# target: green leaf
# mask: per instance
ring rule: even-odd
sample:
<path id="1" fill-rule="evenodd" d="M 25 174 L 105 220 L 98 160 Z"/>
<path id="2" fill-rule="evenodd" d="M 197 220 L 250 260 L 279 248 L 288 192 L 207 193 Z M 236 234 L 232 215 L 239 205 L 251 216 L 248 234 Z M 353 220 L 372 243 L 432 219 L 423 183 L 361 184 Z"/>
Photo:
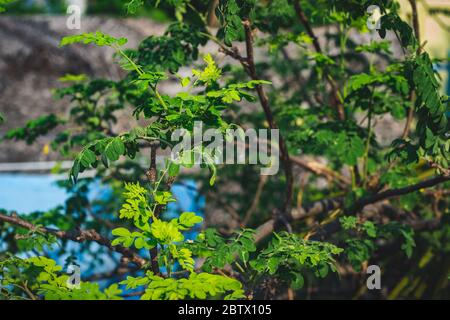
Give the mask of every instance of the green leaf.
<path id="1" fill-rule="evenodd" d="M 1 13 L 5 11 L 6 11 L 6 6 L 13 3 L 17 1 L 18 0 L 0 0 L 0 13 Z"/>
<path id="2" fill-rule="evenodd" d="M 318 273 L 320 278 L 325 278 L 328 274 L 329 270 L 329 266 L 328 265 L 323 263 L 323 264 L 320 265 L 318 269 Z"/>
<path id="3" fill-rule="evenodd" d="M 167 222 L 159 220 L 155 220 L 151 225 L 151 232 L 153 236 L 159 243 L 164 244 L 169 244 L 183 241 L 184 237 L 179 230 L 174 224 Z"/>
<path id="4" fill-rule="evenodd" d="M 186 77 L 181 80 L 181 84 L 183 87 L 187 87 L 191 82 L 191 79 L 188 77 Z"/>
<path id="5" fill-rule="evenodd" d="M 294 279 L 291 283 L 291 285 L 292 289 L 297 290 L 303 288 L 304 284 L 304 278 L 301 273 L 295 272 L 290 273 L 293 275 Z"/>
<path id="6" fill-rule="evenodd" d="M 373 222 L 369 221 L 365 221 L 363 224 L 363 228 L 366 232 L 369 237 L 376 238 L 377 236 L 377 231 L 376 227 Z"/>
<path id="7" fill-rule="evenodd" d="M 201 223 L 203 220 L 203 218 L 199 216 L 198 216 L 193 212 L 185 212 L 181 214 L 178 220 L 178 223 L 184 227 L 187 228 L 191 228 L 196 224 Z"/>
<path id="8" fill-rule="evenodd" d="M 139 76 L 138 80 L 133 81 L 133 83 L 142 83 L 145 85 L 143 86 L 148 86 L 150 84 L 154 85 L 161 81 L 167 79 L 167 75 L 163 72 L 146 72 L 146 73 L 139 75 Z"/>
<path id="9" fill-rule="evenodd" d="M 128 229 L 124 228 L 120 227 L 122 228 L 117 228 L 112 230 L 112 234 L 116 236 L 118 236 L 127 237 L 131 235 L 130 231 Z"/>
<path id="10" fill-rule="evenodd" d="M 135 14 L 138 10 L 139 9 L 144 5 L 144 1 L 142 0 L 132 0 L 125 4 L 125 6 L 127 9 L 127 13 L 130 14 Z"/>
<path id="11" fill-rule="evenodd" d="M 272 274 L 272 275 L 276 273 L 278 269 L 279 265 L 281 261 L 281 259 L 277 257 L 271 257 L 267 262 L 267 268 L 270 274 Z"/>
<path id="12" fill-rule="evenodd" d="M 141 249 L 146 246 L 146 242 L 145 239 L 141 238 L 137 238 L 134 243 L 134 245 L 137 249 Z"/>
<path id="13" fill-rule="evenodd" d="M 113 300 L 119 300 L 122 298 L 118 296 L 123 292 L 121 291 L 123 290 L 119 289 L 118 284 L 112 284 L 112 285 L 105 289 L 104 292 L 104 293 L 108 299 Z"/>
<path id="14" fill-rule="evenodd" d="M 353 229 L 356 228 L 357 222 L 357 218 L 353 216 L 343 216 L 345 217 L 341 217 L 339 220 L 342 226 L 345 230 Z"/>
<path id="15" fill-rule="evenodd" d="M 204 70 L 201 71 L 193 69 L 192 72 L 198 79 L 197 81 L 199 81 L 206 84 L 206 85 L 210 85 L 214 83 L 220 78 L 221 74 L 221 69 L 219 69 L 216 65 L 214 60 L 210 54 L 208 54 L 204 57 L 204 61 L 208 64 L 207 65 Z"/>
<path id="16" fill-rule="evenodd" d="M 180 170 L 180 165 L 176 163 L 172 162 L 169 163 L 168 173 L 170 177 L 175 177 L 179 174 Z"/>
<path id="17" fill-rule="evenodd" d="M 106 144 L 104 148 L 104 153 L 109 160 L 111 161 L 115 161 L 119 159 L 120 155 L 124 154 L 125 150 L 125 146 L 123 142 L 120 137 L 115 137 L 117 138 L 111 138 Z"/>
<path id="18" fill-rule="evenodd" d="M 165 205 L 169 203 L 170 202 L 175 202 L 176 200 L 173 196 L 171 192 L 167 191 L 158 191 L 154 193 L 154 201 L 161 205 Z"/>

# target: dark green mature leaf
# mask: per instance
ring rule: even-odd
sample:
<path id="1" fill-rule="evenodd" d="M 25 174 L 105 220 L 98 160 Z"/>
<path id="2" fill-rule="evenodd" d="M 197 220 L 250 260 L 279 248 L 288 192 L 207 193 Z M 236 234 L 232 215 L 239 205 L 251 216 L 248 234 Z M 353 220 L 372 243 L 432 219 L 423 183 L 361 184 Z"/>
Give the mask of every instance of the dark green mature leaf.
<path id="1" fill-rule="evenodd" d="M 181 23 L 175 23 L 170 25 L 165 34 L 159 37 L 155 36 L 150 36 L 141 43 L 137 52 L 137 58 L 138 64 L 146 66 L 146 69 L 154 71 L 167 71 L 176 72 L 182 66 L 198 58 L 198 47 L 205 44 L 207 40 L 203 33 L 205 29 L 201 27 L 189 25 Z"/>
<path id="2" fill-rule="evenodd" d="M 102 146 L 99 150 L 100 152 L 105 154 L 107 158 L 111 161 L 115 161 L 119 159 L 120 155 L 124 154 L 125 150 L 125 146 L 121 138 L 119 137 L 115 137 L 117 138 L 112 138 L 104 142 L 104 146 Z"/>
<path id="3" fill-rule="evenodd" d="M 137 12 L 139 8 L 140 9 L 144 4 L 144 1 L 142 0 L 132 0 L 125 4 L 125 5 L 127 9 L 128 14 L 133 14 Z"/>

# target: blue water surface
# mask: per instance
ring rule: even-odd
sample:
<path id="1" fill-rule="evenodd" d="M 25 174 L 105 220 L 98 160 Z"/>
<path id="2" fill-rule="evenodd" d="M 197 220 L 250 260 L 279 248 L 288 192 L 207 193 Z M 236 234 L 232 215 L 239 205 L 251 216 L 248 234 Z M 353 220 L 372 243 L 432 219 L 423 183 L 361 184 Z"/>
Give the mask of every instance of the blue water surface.
<path id="1" fill-rule="evenodd" d="M 63 204 L 68 197 L 64 189 L 60 188 L 56 185 L 56 181 L 61 180 L 62 176 L 52 175 L 13 174 L 0 174 L 0 208 L 10 211 L 15 211 L 19 213 L 30 213 L 36 211 L 44 211 L 49 210 Z"/>

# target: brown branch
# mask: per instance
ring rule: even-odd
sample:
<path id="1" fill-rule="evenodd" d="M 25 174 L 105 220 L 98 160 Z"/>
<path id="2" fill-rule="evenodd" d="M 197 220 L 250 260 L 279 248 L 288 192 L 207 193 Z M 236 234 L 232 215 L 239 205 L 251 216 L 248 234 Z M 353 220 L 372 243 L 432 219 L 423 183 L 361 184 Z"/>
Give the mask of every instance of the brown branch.
<path id="1" fill-rule="evenodd" d="M 409 100 L 411 104 L 411 105 L 408 112 L 407 118 L 404 129 L 403 128 L 402 139 L 406 139 L 408 137 L 412 123 L 412 122 L 414 115 L 414 105 L 416 98 L 416 96 L 415 91 L 411 91 Z"/>
<path id="2" fill-rule="evenodd" d="M 347 177 L 344 176 L 322 164 L 318 162 L 312 161 L 308 161 L 296 156 L 291 156 L 290 158 L 293 163 L 299 166 L 308 171 L 320 176 L 323 176 L 329 179 L 334 180 L 342 187 L 346 187 L 351 184 L 351 180 Z"/>
<path id="3" fill-rule="evenodd" d="M 156 182 L 157 175 L 156 162 L 156 157 L 157 145 L 153 144 L 149 147 L 151 148 L 150 153 L 150 164 L 149 168 L 146 173 L 146 175 L 149 181 L 152 185 Z"/>
<path id="4" fill-rule="evenodd" d="M 312 173 L 317 175 L 326 177 L 327 179 L 334 180 L 342 187 L 346 187 L 351 184 L 351 180 L 347 177 L 343 176 L 337 172 L 318 162 L 309 160 L 309 162 L 297 156 L 291 156 L 291 154 L 289 158 L 293 165 L 297 165 L 306 170 Z M 230 113 L 235 123 L 245 130 L 249 128 L 244 124 L 240 123 L 237 115 L 232 111 Z M 270 144 L 270 141 L 257 138 L 257 142 L 262 141 L 262 142 Z M 248 143 L 245 143 L 245 147 L 249 148 Z"/>
<path id="5" fill-rule="evenodd" d="M 219 4 L 219 0 L 210 0 L 210 2 L 208 6 L 207 21 L 208 26 L 213 27 L 217 27 L 218 21 L 215 12 Z"/>
<path id="6" fill-rule="evenodd" d="M 219 41 L 212 37 L 210 38 L 219 45 L 220 51 L 240 62 L 247 74 L 254 80 L 260 80 L 257 74 L 254 60 L 253 39 L 252 31 L 250 21 L 247 19 L 243 21 L 246 38 L 246 45 L 247 57 L 243 57 L 236 48 L 229 49 Z M 286 195 L 283 207 L 283 214 L 288 215 L 289 209 L 291 204 L 293 192 L 293 181 L 292 165 L 289 156 L 287 147 L 282 136 L 280 135 L 279 147 L 282 161 L 283 161 L 286 180 Z M 257 92 L 260 103 L 264 111 L 266 119 L 271 129 L 278 129 L 272 112 L 270 106 L 266 93 L 261 85 L 256 85 L 255 88 Z"/>
<path id="7" fill-rule="evenodd" d="M 235 47 L 229 48 L 227 47 L 222 43 L 213 38 L 212 38 L 215 43 L 219 46 L 219 51 L 223 53 L 240 62 L 244 69 L 248 74 L 249 70 L 249 66 L 248 63 L 247 58 L 243 57 L 239 51 L 239 49 Z"/>
<path id="8" fill-rule="evenodd" d="M 323 54 L 323 51 L 316 35 L 310 24 L 310 23 L 302 8 L 299 0 L 294 0 L 294 8 L 298 18 L 305 29 L 307 33 L 312 39 L 314 48 L 317 53 Z M 324 72 L 324 76 L 331 88 L 332 94 L 332 103 L 336 110 L 338 114 L 339 120 L 344 120 L 345 116 L 344 107 L 339 96 L 339 90 L 337 85 L 330 75 L 329 71 L 325 67 Z"/>
<path id="9" fill-rule="evenodd" d="M 0 220 L 26 229 L 54 235 L 58 238 L 78 242 L 80 243 L 86 241 L 93 241 L 111 250 L 121 254 L 131 262 L 140 267 L 144 266 L 147 261 L 128 248 L 121 246 L 113 246 L 110 240 L 102 236 L 96 230 L 77 230 L 65 231 L 57 230 L 45 227 L 39 227 L 30 222 L 20 218 L 16 215 L 8 216 L 0 213 Z"/>
<path id="10" fill-rule="evenodd" d="M 371 196 L 366 197 L 358 201 L 347 213 L 350 214 L 355 214 L 363 209 L 365 206 L 379 202 L 390 198 L 408 194 L 419 190 L 432 187 L 450 180 L 450 177 L 443 176 L 439 176 L 428 180 L 420 182 L 416 184 L 401 188 L 388 190 Z M 343 207 L 344 202 L 344 198 L 338 198 L 336 199 L 326 199 L 315 202 L 310 206 L 306 208 L 302 208 L 299 210 L 294 210 L 291 214 L 293 220 L 299 220 L 318 215 L 323 213 L 332 211 Z M 257 228 L 255 236 L 255 241 L 258 242 L 270 235 L 275 229 L 276 222 L 275 219 L 271 219 Z"/>
<path id="11" fill-rule="evenodd" d="M 417 39 L 418 45 L 418 52 L 416 53 L 420 54 L 421 50 L 421 43 L 420 30 L 418 14 L 417 4 L 416 0 L 409 0 L 411 7 L 412 11 L 413 27 L 416 39 Z"/>
<path id="12" fill-rule="evenodd" d="M 325 199 L 314 202 L 312 205 L 298 209 L 293 209 L 291 213 L 292 219 L 295 221 L 305 219 L 309 217 L 315 216 L 325 212 L 331 211 L 341 207 L 343 203 L 342 199 Z M 255 237 L 255 241 L 259 242 L 265 238 L 272 234 L 275 229 L 277 223 L 276 219 L 272 218 L 260 226 L 256 230 Z"/>
<path id="13" fill-rule="evenodd" d="M 286 191 L 285 200 L 283 205 L 282 214 L 286 216 L 290 220 L 289 214 L 293 191 L 293 187 L 294 179 L 293 181 L 292 163 L 291 163 L 288 151 L 287 146 L 283 138 L 280 133 L 279 142 L 280 155 L 283 162 L 286 181 Z M 248 68 L 247 70 L 250 77 L 254 80 L 259 80 L 257 73 L 254 59 L 253 40 L 253 36 L 250 21 L 246 19 L 243 22 L 246 38 L 246 47 Z M 275 121 L 269 102 L 268 98 L 264 90 L 262 85 L 256 85 L 255 87 L 262 107 L 264 111 L 266 119 L 271 129 L 279 129 Z"/>
<path id="14" fill-rule="evenodd" d="M 18 286 L 23 289 L 27 295 L 32 299 L 30 300 L 40 300 L 39 298 L 35 296 L 31 290 L 29 288 L 27 284 L 27 282 L 26 282 L 22 285 L 24 286 Z"/>
<path id="15" fill-rule="evenodd" d="M 443 176 L 439 176 L 434 178 L 420 182 L 416 184 L 401 188 L 387 190 L 371 196 L 366 197 L 357 202 L 354 206 L 350 211 L 350 214 L 355 213 L 363 208 L 368 205 L 390 198 L 408 194 L 419 190 L 431 187 L 450 180 L 450 177 Z"/>
<path id="16" fill-rule="evenodd" d="M 308 19 L 303 10 L 300 3 L 300 0 L 294 0 L 294 5 L 295 11 L 301 23 L 305 29 L 310 38 L 312 38 L 314 48 L 315 48 L 316 52 L 321 53 L 323 53 L 321 46 L 318 40 L 318 38 L 315 34 L 314 31 L 311 26 Z"/>
<path id="17" fill-rule="evenodd" d="M 160 144 L 158 142 L 151 145 L 150 164 L 149 168 L 146 173 L 147 178 L 152 186 L 154 186 L 156 182 L 157 178 L 156 157 L 157 150 Z M 157 246 L 156 246 L 149 250 L 151 261 L 151 266 L 152 272 L 156 275 L 161 275 L 158 259 L 158 250 Z M 165 206 L 163 205 L 157 205 L 153 214 L 155 217 L 159 217 L 161 212 Z M 166 188 L 170 190 L 171 187 L 175 180 L 175 177 L 169 177 L 166 182 Z"/>
<path id="18" fill-rule="evenodd" d="M 149 169 L 146 173 L 147 177 L 149 181 L 152 186 L 155 184 L 157 177 L 156 161 L 156 157 L 157 145 L 152 145 L 151 148 L 150 161 L 150 165 Z M 156 275 L 160 275 L 160 270 L 158 260 L 158 250 L 157 245 L 149 250 L 150 257 L 151 261 L 151 266 L 152 272 Z M 158 216 L 156 212 L 152 213 L 156 216 Z"/>

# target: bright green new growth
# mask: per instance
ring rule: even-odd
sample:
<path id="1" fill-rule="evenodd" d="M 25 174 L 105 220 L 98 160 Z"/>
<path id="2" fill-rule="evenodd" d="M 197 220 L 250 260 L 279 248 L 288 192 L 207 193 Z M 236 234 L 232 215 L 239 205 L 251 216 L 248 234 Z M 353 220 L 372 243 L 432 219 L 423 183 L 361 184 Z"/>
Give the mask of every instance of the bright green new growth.
<path id="1" fill-rule="evenodd" d="M 135 278 L 129 277 L 121 283 L 126 285 L 128 289 L 134 289 L 141 286 L 147 286 L 145 292 L 141 298 L 143 300 L 166 300 L 195 299 L 203 299 L 216 297 L 220 296 L 226 300 L 233 300 L 243 298 L 244 294 L 241 283 L 234 279 L 223 276 L 206 273 L 191 273 L 188 278 L 178 279 L 157 277 L 150 273 L 145 277 Z"/>
<path id="2" fill-rule="evenodd" d="M 113 284 L 102 291 L 97 283 L 84 282 L 68 285 L 70 280 L 70 276 L 62 272 L 63 267 L 57 265 L 55 261 L 43 256 L 38 256 L 26 259 L 22 259 L 14 257 L 0 261 L 0 268 L 2 275 L 0 284 L 3 286 L 13 286 L 21 288 L 27 293 L 29 299 L 36 300 L 40 294 L 47 300 L 121 300 L 120 294 L 123 292 L 118 288 L 118 284 Z M 29 279 L 22 279 L 23 276 L 18 276 L 14 273 L 18 271 L 21 273 L 30 273 L 36 276 Z M 21 297 L 9 296 L 14 299 Z"/>
<path id="3" fill-rule="evenodd" d="M 76 43 L 80 43 L 87 44 L 93 43 L 98 46 L 112 46 L 116 45 L 121 46 L 125 45 L 127 42 L 127 38 L 115 38 L 99 31 L 93 33 L 86 33 L 78 35 L 68 36 L 63 38 L 60 43 L 61 47 L 69 45 Z"/>
<path id="4" fill-rule="evenodd" d="M 183 246 L 184 238 L 182 232 L 190 229 L 204 220 L 192 212 L 184 212 L 179 217 L 167 222 L 155 217 L 155 209 L 151 209 L 149 205 L 146 190 L 138 184 L 125 184 L 126 191 L 124 194 L 126 201 L 120 212 L 120 218 L 133 219 L 134 226 L 143 232 L 131 232 L 125 228 L 116 228 L 111 233 L 116 236 L 111 245 L 121 244 L 126 247 L 134 245 L 137 249 L 159 247 L 162 253 L 159 259 L 165 265 L 167 277 L 162 277 L 148 272 L 146 277 L 136 278 L 129 277 L 120 284 L 126 284 L 128 288 L 134 289 L 138 286 L 146 286 L 145 292 L 140 299 L 145 300 L 168 299 L 173 300 L 189 298 L 198 299 L 220 296 L 226 299 L 236 299 L 244 297 L 241 282 L 225 276 L 206 273 L 195 273 L 194 268 L 195 263 L 191 250 Z M 165 205 L 169 202 L 174 200 L 169 192 L 162 193 L 157 190 L 153 190 L 152 195 L 156 205 Z M 171 275 L 174 262 L 178 262 L 181 268 L 189 272 L 186 278 L 172 278 Z"/>

